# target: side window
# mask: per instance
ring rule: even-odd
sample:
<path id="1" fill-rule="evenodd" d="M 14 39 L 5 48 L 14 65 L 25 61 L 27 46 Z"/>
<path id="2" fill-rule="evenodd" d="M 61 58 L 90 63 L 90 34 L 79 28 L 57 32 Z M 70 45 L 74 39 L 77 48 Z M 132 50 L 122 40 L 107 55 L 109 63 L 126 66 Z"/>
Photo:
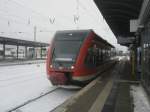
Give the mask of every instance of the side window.
<path id="1" fill-rule="evenodd" d="M 107 61 L 110 56 L 110 51 L 106 50 L 107 49 L 97 48 L 93 46 L 94 47 L 90 47 L 88 50 L 87 57 L 86 55 L 85 62 L 85 66 L 89 67 L 89 68 L 93 67 L 97 67 L 104 63 L 106 61 L 106 59 Z"/>
<path id="2" fill-rule="evenodd" d="M 100 54 L 101 52 L 101 64 L 103 61 L 103 50 L 102 48 Z"/>
<path id="3" fill-rule="evenodd" d="M 99 49 L 99 57 L 98 61 L 99 65 L 102 63 L 103 59 L 102 55 L 103 57 L 102 53 L 102 49 Z"/>
<path id="4" fill-rule="evenodd" d="M 106 57 L 106 61 L 108 58 L 108 51 L 107 49 L 105 53 Z"/>
<path id="5" fill-rule="evenodd" d="M 106 52 L 104 48 L 102 52 L 103 58 L 103 63 L 106 59 Z"/>
<path id="6" fill-rule="evenodd" d="M 110 59 L 110 50 L 108 50 L 108 59 Z"/>
<path id="7" fill-rule="evenodd" d="M 85 59 L 85 65 L 90 68 L 93 67 L 97 66 L 96 65 L 95 60 L 94 48 L 92 47 L 88 49 L 88 51 L 87 55 Z"/>
<path id="8" fill-rule="evenodd" d="M 100 48 L 97 48 L 96 51 L 96 61 L 95 59 L 96 63 L 96 66 L 99 66 L 101 63 L 101 52 Z"/>

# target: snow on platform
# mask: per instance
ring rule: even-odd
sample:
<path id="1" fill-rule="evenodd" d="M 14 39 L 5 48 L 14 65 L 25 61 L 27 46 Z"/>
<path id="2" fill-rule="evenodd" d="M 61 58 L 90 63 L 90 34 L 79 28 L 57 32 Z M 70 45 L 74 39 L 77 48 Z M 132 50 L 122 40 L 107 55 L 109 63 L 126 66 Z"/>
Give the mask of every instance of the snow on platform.
<path id="1" fill-rule="evenodd" d="M 134 112 L 150 112 L 150 103 L 148 99 L 148 97 L 143 87 L 141 86 L 131 86 L 131 91 L 130 91 L 133 98 L 134 108 Z"/>
<path id="2" fill-rule="evenodd" d="M 50 82 L 47 80 L 46 73 L 45 63 L 40 63 L 42 64 L 18 65 L 10 66 L 6 66 L 0 67 L 0 105 L 0 112 L 2 112 L 7 111 L 16 106 L 40 95 L 49 91 L 53 88 Z"/>

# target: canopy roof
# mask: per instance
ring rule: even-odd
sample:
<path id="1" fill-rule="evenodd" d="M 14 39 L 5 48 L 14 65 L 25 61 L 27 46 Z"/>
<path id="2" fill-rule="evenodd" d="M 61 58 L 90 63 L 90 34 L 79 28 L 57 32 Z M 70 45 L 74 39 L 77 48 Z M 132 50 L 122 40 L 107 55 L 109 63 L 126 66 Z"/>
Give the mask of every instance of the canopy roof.
<path id="1" fill-rule="evenodd" d="M 130 20 L 134 19 L 138 19 L 142 4 L 143 0 L 94 0 L 96 4 L 101 12 L 103 16 L 106 20 L 111 29 L 115 35 L 117 37 L 121 36 L 122 37 L 130 37 L 134 36 L 134 33 L 131 33 L 130 30 Z"/>

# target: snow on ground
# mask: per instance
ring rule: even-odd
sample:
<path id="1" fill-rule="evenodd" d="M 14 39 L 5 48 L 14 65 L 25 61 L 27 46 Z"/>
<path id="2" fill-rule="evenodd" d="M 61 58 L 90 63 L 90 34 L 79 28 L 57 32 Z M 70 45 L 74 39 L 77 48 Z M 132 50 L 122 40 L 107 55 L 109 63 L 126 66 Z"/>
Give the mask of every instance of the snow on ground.
<path id="1" fill-rule="evenodd" d="M 2 60 L 4 61 L 0 60 L 0 66 L 10 66 L 13 65 L 11 66 L 17 65 L 21 65 L 30 64 L 33 63 L 31 64 L 45 63 L 45 60 Z"/>
<path id="2" fill-rule="evenodd" d="M 134 112 L 150 112 L 150 101 L 149 103 L 148 98 L 146 93 L 142 87 L 140 86 L 131 86 L 131 91 L 130 91 L 133 98 L 134 108 Z"/>
<path id="3" fill-rule="evenodd" d="M 40 63 L 42 64 L 34 64 L 20 65 L 10 66 L 0 67 L 0 105 L 0 112 L 4 112 L 7 111 L 12 108 L 29 100 L 38 96 L 43 93 L 45 93 L 49 91 L 53 88 L 51 84 L 47 79 L 46 74 L 45 63 Z"/>
<path id="4" fill-rule="evenodd" d="M 53 110 L 55 108 L 61 104 L 66 100 L 72 95 L 78 91 L 67 90 L 61 89 L 55 91 L 54 92 L 43 97 L 38 100 L 34 101 L 36 102 L 30 103 L 19 109 L 20 112 L 49 112 Z"/>

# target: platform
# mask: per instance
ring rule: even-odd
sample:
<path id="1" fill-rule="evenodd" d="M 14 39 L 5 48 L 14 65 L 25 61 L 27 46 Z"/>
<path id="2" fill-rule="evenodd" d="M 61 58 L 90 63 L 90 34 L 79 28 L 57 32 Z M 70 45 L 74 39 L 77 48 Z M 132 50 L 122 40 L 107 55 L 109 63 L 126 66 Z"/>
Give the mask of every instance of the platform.
<path id="1" fill-rule="evenodd" d="M 140 82 L 138 81 L 134 81 L 132 80 L 131 69 L 129 61 L 124 61 L 122 60 L 112 69 L 107 72 L 103 73 L 100 78 L 99 76 L 96 80 L 93 81 L 79 92 L 61 105 L 54 109 L 52 112 L 134 112 L 133 97 L 132 99 L 131 90 L 131 86 L 140 86 Z"/>

